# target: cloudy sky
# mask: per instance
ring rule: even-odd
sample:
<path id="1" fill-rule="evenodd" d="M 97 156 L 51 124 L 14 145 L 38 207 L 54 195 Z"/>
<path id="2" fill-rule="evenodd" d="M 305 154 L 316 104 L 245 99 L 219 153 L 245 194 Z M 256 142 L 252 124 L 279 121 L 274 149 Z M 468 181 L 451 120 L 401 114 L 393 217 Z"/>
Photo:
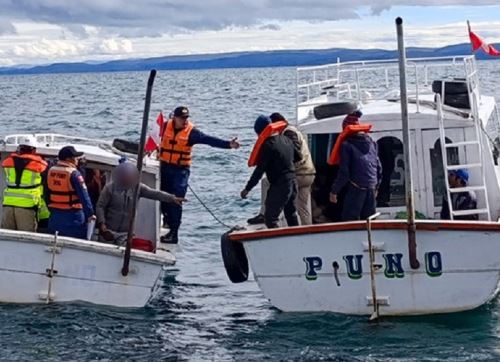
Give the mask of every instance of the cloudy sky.
<path id="1" fill-rule="evenodd" d="M 408 46 L 438 46 L 467 42 L 465 20 L 470 19 L 474 29 L 490 42 L 500 42 L 500 0 L 249 0 L 0 0 L 0 66 L 20 64 L 42 64 L 62 61 L 101 60 L 128 58 L 251 50 L 325 48 L 341 47 L 358 48 L 395 48 L 394 18 L 401 15 L 405 20 Z"/>

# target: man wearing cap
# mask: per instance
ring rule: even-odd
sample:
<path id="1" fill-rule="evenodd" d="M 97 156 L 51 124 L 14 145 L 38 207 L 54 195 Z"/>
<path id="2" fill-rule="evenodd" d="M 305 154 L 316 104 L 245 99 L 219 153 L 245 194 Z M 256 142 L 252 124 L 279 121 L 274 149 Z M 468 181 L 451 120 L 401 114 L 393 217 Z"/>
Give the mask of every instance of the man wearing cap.
<path id="1" fill-rule="evenodd" d="M 355 132 L 343 141 L 340 150 L 340 162 L 337 176 L 331 188 L 330 195 L 330 202 L 337 203 L 337 195 L 346 186 L 347 190 L 341 215 L 342 221 L 349 221 L 365 219 L 376 212 L 376 193 L 382 177 L 382 170 L 381 163 L 378 156 L 377 145 L 367 133 L 363 132 Z M 343 130 L 350 125 L 359 125 L 359 119 L 362 113 L 358 111 L 346 116 L 342 124 Z"/>
<path id="2" fill-rule="evenodd" d="M 165 192 L 169 193 L 181 198 L 185 197 L 187 191 L 190 168 L 192 161 L 192 147 L 197 144 L 205 144 L 213 147 L 227 149 L 238 149 L 240 145 L 236 138 L 228 141 L 207 135 L 197 129 L 189 119 L 190 115 L 188 108 L 181 106 L 175 109 L 173 113 L 172 118 L 167 121 L 162 132 L 161 146 L 159 152 L 161 179 L 160 189 Z M 161 238 L 161 242 L 174 244 L 178 243 L 178 231 L 181 223 L 182 215 L 182 206 L 175 203 L 162 203 L 161 208 L 164 219 L 164 225 L 168 224 L 170 232 Z"/>
<path id="3" fill-rule="evenodd" d="M 113 172 L 113 181 L 106 183 L 99 197 L 96 207 L 96 213 L 100 237 L 102 241 L 119 244 L 126 239 L 125 237 L 129 227 L 134 187 L 137 183 L 139 179 L 139 172 L 134 164 L 125 161 L 120 163 Z M 181 205 L 185 200 L 165 192 L 152 189 L 143 183 L 139 183 L 139 197 L 170 203 L 174 203 Z"/>
<path id="4" fill-rule="evenodd" d="M 78 169 L 78 158 L 83 156 L 83 152 L 79 152 L 72 146 L 65 146 L 58 152 L 58 162 L 49 169 L 47 180 L 49 207 L 51 213 L 48 226 L 49 230 L 53 233 L 57 231 L 59 235 L 85 239 L 87 231 L 87 223 L 96 219 L 90 197 L 82 175 Z"/>
<path id="5" fill-rule="evenodd" d="M 301 156 L 301 159 L 295 163 L 295 171 L 298 189 L 296 199 L 296 206 L 300 220 L 301 225 L 308 225 L 312 224 L 311 202 L 311 190 L 315 177 L 316 172 L 307 141 L 299 130 L 295 127 L 289 124 L 283 115 L 277 112 L 270 115 L 271 122 L 273 123 L 282 121 L 287 123 L 287 126 L 282 133 L 292 141 L 297 151 Z M 248 220 L 248 224 L 257 224 L 264 223 L 265 203 L 265 199 L 269 185 L 267 179 L 262 181 L 262 204 L 260 214 Z"/>
<path id="6" fill-rule="evenodd" d="M 453 211 L 477 209 L 477 203 L 476 194 L 472 191 L 463 191 L 465 192 L 451 193 L 452 207 Z M 448 172 L 448 182 L 451 188 L 461 188 L 467 186 L 469 179 L 469 172 L 465 169 L 459 169 Z M 451 219 L 448 202 L 446 196 L 443 196 L 443 199 L 441 213 L 441 219 Z M 473 214 L 469 215 L 454 216 L 453 220 L 478 220 L 478 214 Z"/>
<path id="7" fill-rule="evenodd" d="M 264 215 L 265 223 L 268 228 L 275 228 L 279 227 L 279 216 L 283 211 L 287 222 L 288 226 L 298 226 L 299 224 L 295 203 L 297 192 L 297 187 L 294 164 L 301 159 L 301 155 L 292 142 L 288 137 L 282 134 L 271 134 L 263 143 L 260 149 L 256 167 L 247 184 L 240 194 L 241 198 L 245 199 L 250 191 L 256 186 L 265 173 L 270 185 L 267 194 L 265 201 L 265 208 Z M 259 136 L 272 121 L 268 116 L 260 115 L 255 122 L 254 127 L 255 131 Z"/>
<path id="8" fill-rule="evenodd" d="M 39 220 L 48 218 L 48 211 L 43 196 L 43 176 L 48 164 L 40 156 L 36 154 L 36 148 L 32 140 L 28 139 L 19 144 L 17 151 L 6 158 L 2 163 L 5 175 L 6 187 L 3 194 L 2 228 L 21 231 L 36 232 L 37 226 Z"/>

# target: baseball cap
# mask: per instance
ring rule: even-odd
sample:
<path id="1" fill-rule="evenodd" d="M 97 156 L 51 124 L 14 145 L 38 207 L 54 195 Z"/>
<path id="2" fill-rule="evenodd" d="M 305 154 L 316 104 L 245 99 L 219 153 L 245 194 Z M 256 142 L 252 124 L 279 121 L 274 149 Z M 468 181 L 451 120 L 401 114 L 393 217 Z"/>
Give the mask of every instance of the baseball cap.
<path id="1" fill-rule="evenodd" d="M 72 146 L 66 146 L 62 148 L 61 148 L 58 154 L 59 161 L 60 160 L 65 160 L 69 158 L 79 157 L 83 155 L 85 153 L 76 151 L 76 149 Z"/>
<path id="2" fill-rule="evenodd" d="M 454 170 L 449 172 L 466 183 L 469 181 L 469 172 L 465 169 L 457 169 L 459 170 Z"/>
<path id="3" fill-rule="evenodd" d="M 174 109 L 173 115 L 176 117 L 187 118 L 190 116 L 188 108 L 184 106 L 180 106 Z"/>

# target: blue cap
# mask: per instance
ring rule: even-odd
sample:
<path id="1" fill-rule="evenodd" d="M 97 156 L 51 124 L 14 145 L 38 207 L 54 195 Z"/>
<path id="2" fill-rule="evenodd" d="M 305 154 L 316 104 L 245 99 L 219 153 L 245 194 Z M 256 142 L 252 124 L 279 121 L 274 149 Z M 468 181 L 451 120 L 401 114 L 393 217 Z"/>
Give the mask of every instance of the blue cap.
<path id="1" fill-rule="evenodd" d="M 469 172 L 465 169 L 457 169 L 459 170 L 454 170 L 450 172 L 456 176 L 456 177 L 460 179 L 464 182 L 467 183 L 469 180 Z"/>
<path id="2" fill-rule="evenodd" d="M 257 134 L 258 136 L 270 123 L 271 125 L 271 121 L 270 117 L 264 115 L 260 115 L 256 120 L 254 124 L 254 130 Z"/>

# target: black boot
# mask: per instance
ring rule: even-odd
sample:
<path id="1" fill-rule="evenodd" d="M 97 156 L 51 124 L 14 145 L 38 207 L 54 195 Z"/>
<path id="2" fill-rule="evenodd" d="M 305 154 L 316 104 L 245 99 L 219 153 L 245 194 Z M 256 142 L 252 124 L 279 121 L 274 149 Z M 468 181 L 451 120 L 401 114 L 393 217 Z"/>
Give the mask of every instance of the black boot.
<path id="1" fill-rule="evenodd" d="M 178 243 L 178 230 L 172 230 L 167 233 L 167 234 L 160 237 L 160 241 L 161 243 L 176 244 Z"/>
<path id="2" fill-rule="evenodd" d="M 264 224 L 265 222 L 265 220 L 264 215 L 260 214 L 257 215 L 257 216 L 250 218 L 247 221 L 248 224 L 251 225 Z"/>

